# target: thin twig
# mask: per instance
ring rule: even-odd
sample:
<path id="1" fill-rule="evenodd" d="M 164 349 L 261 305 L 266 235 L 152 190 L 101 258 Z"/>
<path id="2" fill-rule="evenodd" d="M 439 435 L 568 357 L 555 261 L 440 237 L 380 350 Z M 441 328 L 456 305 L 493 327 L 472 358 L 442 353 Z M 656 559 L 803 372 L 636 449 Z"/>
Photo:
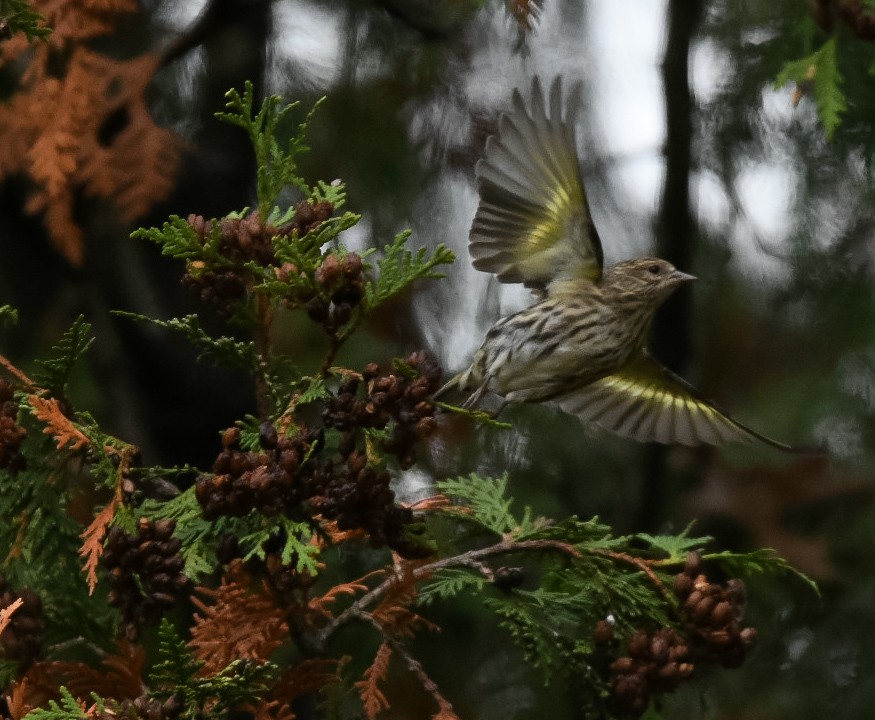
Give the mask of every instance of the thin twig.
<path id="1" fill-rule="evenodd" d="M 416 581 L 443 569 L 451 567 L 468 566 L 482 573 L 480 560 L 497 555 L 522 551 L 555 550 L 577 557 L 581 554 L 575 547 L 567 543 L 549 540 L 532 540 L 515 542 L 510 540 L 503 540 L 497 544 L 433 562 L 413 570 L 411 574 Z M 383 598 L 402 579 L 394 575 L 361 597 L 337 616 L 320 631 L 318 640 L 323 645 L 339 627 L 362 613 Z"/>
<path id="2" fill-rule="evenodd" d="M 102 648 L 81 636 L 80 636 L 49 646 L 46 651 L 46 658 L 56 657 L 73 648 L 86 648 L 102 660 L 108 658 L 108 653 Z"/>
<path id="3" fill-rule="evenodd" d="M 622 562 L 633 565 L 643 572 L 650 579 L 660 592 L 666 595 L 667 591 L 664 584 L 647 561 L 625 553 L 614 552 L 605 550 L 591 549 L 588 552 Z"/>
<path id="4" fill-rule="evenodd" d="M 421 663 L 410 654 L 402 643 L 393 636 L 370 614 L 363 612 L 359 612 L 355 615 L 360 619 L 371 624 L 380 634 L 384 642 L 390 646 L 393 652 L 402 658 L 409 671 L 413 673 L 419 680 L 423 688 L 437 703 L 441 712 L 455 714 L 452 705 L 443 695 L 437 685 L 425 671 Z"/>
<path id="5" fill-rule="evenodd" d="M 36 390 L 36 387 L 33 382 L 24 372 L 19 369 L 10 361 L 4 356 L 0 355 L 0 365 L 9 373 L 21 381 L 27 391 L 32 392 Z"/>
<path id="6" fill-rule="evenodd" d="M 317 374 L 317 377 L 325 378 L 333 366 L 335 359 L 341 348 L 359 326 L 364 317 L 360 306 L 355 310 L 356 314 L 354 318 L 346 324 L 340 332 L 333 332 L 330 336 L 330 345 L 322 364 Z"/>
<path id="7" fill-rule="evenodd" d="M 271 340 L 270 335 L 273 314 L 269 298 L 266 293 L 258 293 L 256 297 L 256 304 L 255 308 L 256 318 L 254 329 L 254 338 L 255 346 L 261 360 L 261 364 L 265 371 L 256 373 L 255 378 L 255 384 L 256 400 L 260 418 L 265 421 L 270 415 L 271 407 L 269 387 L 264 373 L 269 365 L 269 358 L 271 350 Z"/>
<path id="8" fill-rule="evenodd" d="M 324 379 L 328 374 L 330 368 L 333 364 L 335 358 L 343 343 L 338 334 L 332 333 L 330 337 L 330 343 L 329 348 L 316 376 Z"/>

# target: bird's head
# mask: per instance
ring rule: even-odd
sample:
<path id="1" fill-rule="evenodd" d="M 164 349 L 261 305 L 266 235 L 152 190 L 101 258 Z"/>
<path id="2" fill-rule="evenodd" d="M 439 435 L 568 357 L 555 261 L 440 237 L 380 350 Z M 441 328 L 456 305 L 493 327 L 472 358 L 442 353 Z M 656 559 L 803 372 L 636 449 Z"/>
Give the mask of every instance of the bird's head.
<path id="1" fill-rule="evenodd" d="M 680 285 L 695 279 L 694 276 L 681 272 L 668 262 L 659 258 L 645 257 L 622 262 L 612 266 L 605 271 L 601 284 L 603 290 L 606 294 L 626 298 L 630 301 L 638 300 L 654 309 L 667 299 L 670 294 Z"/>

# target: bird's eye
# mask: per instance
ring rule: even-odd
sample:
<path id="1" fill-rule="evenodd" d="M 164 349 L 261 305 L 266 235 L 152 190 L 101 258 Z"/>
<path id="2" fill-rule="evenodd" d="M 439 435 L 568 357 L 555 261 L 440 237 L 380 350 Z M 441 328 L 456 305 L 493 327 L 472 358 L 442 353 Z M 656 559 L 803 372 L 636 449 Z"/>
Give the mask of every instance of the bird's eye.
<path id="1" fill-rule="evenodd" d="M 658 275 L 660 272 L 660 266 L 656 264 L 652 264 L 654 265 L 649 266 L 648 270 L 651 274 Z"/>

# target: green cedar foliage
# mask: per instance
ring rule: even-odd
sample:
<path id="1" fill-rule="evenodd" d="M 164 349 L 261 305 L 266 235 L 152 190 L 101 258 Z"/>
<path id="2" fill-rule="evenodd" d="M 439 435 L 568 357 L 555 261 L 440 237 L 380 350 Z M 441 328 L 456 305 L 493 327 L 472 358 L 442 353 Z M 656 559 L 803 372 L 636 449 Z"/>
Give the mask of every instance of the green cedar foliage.
<path id="1" fill-rule="evenodd" d="M 872 39 L 872 20 L 875 7 L 870 0 L 859 2 L 776 3 L 739 7 L 735 17 L 741 19 L 741 26 L 768 28 L 778 42 L 768 40 L 750 54 L 745 53 L 744 77 L 756 77 L 756 67 L 760 62 L 775 79 L 776 88 L 780 88 L 791 82 L 795 84 L 794 104 L 812 102 L 827 139 L 834 140 L 839 129 L 844 125 L 844 136 L 839 144 L 852 146 L 867 142 L 859 137 L 866 134 L 871 113 L 870 90 L 875 67 Z M 796 49 L 787 53 L 787 44 L 796 45 Z"/>
<path id="2" fill-rule="evenodd" d="M 786 63 L 776 79 L 776 87 L 780 88 L 792 80 L 801 89 L 810 89 L 828 139 L 832 138 L 841 121 L 842 115 L 847 111 L 847 100 L 842 84 L 843 80 L 838 68 L 837 51 L 837 39 L 834 35 L 818 49 L 806 57 Z"/>
<path id="3" fill-rule="evenodd" d="M 182 541 L 181 553 L 185 561 L 184 573 L 195 582 L 199 582 L 214 570 L 217 544 L 223 533 L 228 532 L 230 521 L 224 518 L 214 521 L 206 521 L 202 515 L 202 509 L 195 498 L 194 488 L 192 486 L 172 499 L 161 501 L 148 499 L 141 508 L 141 512 L 144 516 L 159 520 L 171 519 L 176 522 L 174 535 Z"/>
<path id="4" fill-rule="evenodd" d="M 0 326 L 5 325 L 15 325 L 18 321 L 18 310 L 9 305 L 2 305 L 0 308 Z"/>
<path id="5" fill-rule="evenodd" d="M 277 674 L 277 667 L 270 663 L 259 663 L 235 661 L 213 676 L 205 677 L 199 674 L 202 664 L 192 659 L 184 641 L 179 635 L 171 622 L 164 620 L 161 624 L 159 634 L 159 660 L 151 672 L 151 683 L 154 687 L 153 695 L 161 700 L 174 696 L 180 700 L 182 708 L 178 717 L 190 720 L 206 717 L 221 717 L 233 708 L 263 699 Z"/>
<path id="6" fill-rule="evenodd" d="M 638 628 L 680 626 L 679 610 L 666 591 L 692 551 L 700 551 L 704 560 L 717 562 L 730 577 L 789 572 L 816 592 L 816 585 L 768 549 L 749 553 L 705 553 L 712 538 L 689 536 L 690 527 L 678 536 L 654 536 L 646 534 L 616 536 L 596 518 L 584 522 L 574 516 L 558 521 L 535 517 L 527 506 L 521 513 L 512 511 L 514 501 L 506 496 L 507 478 L 489 479 L 473 475 L 436 483 L 441 492 L 459 502 L 442 512 L 462 524 L 502 539 L 502 555 L 510 555 L 519 566 L 520 576 L 536 575 L 538 587 L 520 587 L 508 592 L 489 591 L 475 550 L 470 562 L 438 568 L 420 592 L 419 603 L 425 606 L 466 593 L 477 593 L 522 650 L 527 661 L 543 672 L 545 684 L 557 677 L 590 679 L 589 656 L 593 651 L 592 629 L 599 620 L 610 616 L 619 635 L 629 635 Z M 501 579 L 492 580 L 501 587 Z"/>
<path id="7" fill-rule="evenodd" d="M 68 642 L 73 638 L 85 645 L 110 646 L 114 618 L 103 597 L 90 597 L 84 579 L 80 554 L 82 526 L 69 515 L 68 507 L 88 485 L 103 483 L 97 478 L 88 474 L 80 459 L 56 448 L 53 438 L 42 433 L 43 425 L 29 414 L 22 411 L 19 423 L 28 430 L 26 449 L 27 467 L 16 474 L 0 471 L 0 506 L 3 520 L 0 524 L 0 542 L 4 563 L 2 574 L 14 588 L 28 587 L 41 597 L 46 623 L 45 644 Z"/>
<path id="8" fill-rule="evenodd" d="M 232 212 L 220 220 L 206 221 L 201 235 L 189 220 L 174 215 L 160 228 L 137 230 L 133 236 L 160 244 L 163 254 L 186 261 L 187 273 L 196 281 L 206 273 L 233 272 L 245 282 L 245 295 L 232 302 L 232 318 L 248 328 L 258 323 L 266 311 L 306 310 L 309 302 L 318 301 L 327 308 L 333 303 L 332 289 L 320 283 L 318 272 L 329 258 L 343 264 L 350 254 L 340 241 L 342 233 L 359 223 L 360 215 L 342 210 L 346 197 L 342 182 L 308 184 L 297 173 L 297 155 L 306 150 L 306 130 L 318 105 L 298 124 L 292 137 L 285 145 L 278 138 L 298 104 L 282 105 L 279 97 L 266 98 L 255 113 L 252 85 L 248 83 L 243 92 L 229 91 L 228 112 L 216 114 L 220 119 L 242 127 L 250 137 L 258 162 L 258 214 L 268 228 L 274 228 L 271 262 L 233 259 L 223 252 L 222 227 L 248 217 L 248 209 Z M 414 252 L 406 248 L 410 232 L 402 232 L 380 252 L 372 247 L 361 254 L 362 270 L 366 275 L 361 299 L 348 319 L 325 328 L 332 341 L 317 380 L 322 380 L 338 350 L 368 314 L 419 279 L 444 277 L 436 268 L 454 262 L 454 254 L 442 245 L 430 252 L 423 247 Z M 271 356 L 264 343 L 237 341 L 228 337 L 211 338 L 203 331 L 196 316 L 161 321 L 130 316 L 182 332 L 198 347 L 202 357 L 231 362 L 261 374 L 267 389 L 294 381 L 297 369 L 291 374 L 283 370 L 287 359 Z M 299 194 L 312 208 L 327 202 L 332 209 L 331 216 L 301 231 L 287 229 L 295 225 L 296 207 L 277 207 L 278 198 L 285 189 Z M 279 400 L 274 393 L 274 408 Z"/>
<path id="9" fill-rule="evenodd" d="M 279 132 L 299 103 L 281 106 L 282 99 L 276 95 L 264 99 L 257 113 L 253 114 L 255 102 L 253 84 L 247 80 L 242 94 L 234 88 L 226 94 L 228 112 L 215 114 L 219 119 L 238 126 L 245 130 L 254 148 L 257 164 L 258 211 L 262 219 L 266 220 L 273 210 L 280 194 L 286 186 L 290 185 L 306 192 L 310 190 L 297 173 L 297 155 L 309 149 L 305 142 L 308 126 L 321 101 L 317 102 L 302 122 L 298 124 L 295 133 L 284 148 L 279 139 Z"/>
<path id="10" fill-rule="evenodd" d="M 84 720 L 87 716 L 85 710 L 79 700 L 73 696 L 66 687 L 60 687 L 61 703 L 50 700 L 48 709 L 37 708 L 26 715 L 29 720 Z M 97 705 L 99 710 L 104 710 L 105 706 L 101 698 L 93 694 L 92 698 Z"/>
<path id="11" fill-rule="evenodd" d="M 46 389 L 53 397 L 64 397 L 71 372 L 76 363 L 82 358 L 94 340 L 91 324 L 85 320 L 84 316 L 80 315 L 57 343 L 51 349 L 49 358 L 36 360 L 40 370 L 33 375 L 36 384 Z"/>
<path id="12" fill-rule="evenodd" d="M 202 329 L 199 317 L 195 315 L 187 315 L 183 317 L 166 320 L 160 320 L 137 314 L 121 311 L 114 311 L 113 314 L 134 320 L 152 323 L 158 327 L 172 330 L 182 333 L 199 352 L 198 360 L 209 359 L 219 365 L 230 367 L 238 367 L 254 373 L 261 371 L 261 360 L 252 341 L 238 341 L 228 336 L 212 337 Z"/>
<path id="13" fill-rule="evenodd" d="M 430 256 L 424 247 L 414 254 L 409 252 L 405 247 L 411 231 L 405 231 L 397 235 L 392 243 L 386 247 L 384 256 L 378 262 L 378 279 L 367 282 L 366 289 L 366 299 L 369 307 L 375 308 L 404 289 L 413 281 L 420 278 L 443 278 L 443 274 L 434 271 L 438 265 L 453 263 L 454 254 L 442 245 L 438 246 Z"/>
<path id="14" fill-rule="evenodd" d="M 44 18 L 32 9 L 30 0 L 0 0 L 0 21 L 5 27 L 6 32 L 12 34 L 20 32 L 24 33 L 29 41 L 36 39 L 44 40 L 51 34 L 52 30 L 44 24 Z"/>

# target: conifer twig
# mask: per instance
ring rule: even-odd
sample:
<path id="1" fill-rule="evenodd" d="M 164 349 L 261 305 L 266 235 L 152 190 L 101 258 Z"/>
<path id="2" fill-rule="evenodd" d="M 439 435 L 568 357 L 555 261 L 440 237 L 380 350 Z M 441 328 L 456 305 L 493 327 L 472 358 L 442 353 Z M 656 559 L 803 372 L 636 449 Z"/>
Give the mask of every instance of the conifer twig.
<path id="1" fill-rule="evenodd" d="M 18 379 L 24 385 L 26 390 L 33 391 L 36 387 L 33 382 L 24 372 L 20 370 L 10 361 L 4 356 L 0 355 L 0 367 L 2 367 L 9 373 Z"/>
<path id="2" fill-rule="evenodd" d="M 588 552 L 615 560 L 633 565 L 642 571 L 653 583 L 663 595 L 668 595 L 665 586 L 647 561 L 625 553 L 596 549 L 590 549 Z"/>
<path id="3" fill-rule="evenodd" d="M 442 693 L 437 685 L 425 671 L 421 663 L 412 656 L 401 642 L 387 631 L 373 616 L 365 612 L 357 612 L 356 617 L 372 625 L 380 634 L 383 640 L 392 650 L 395 654 L 402 658 L 409 671 L 417 677 L 423 688 L 439 706 L 439 711 L 443 717 L 456 717 L 452 705 Z"/>
<path id="4" fill-rule="evenodd" d="M 273 315 L 269 297 L 263 293 L 258 293 L 256 297 L 255 309 L 254 338 L 255 346 L 261 360 L 262 367 L 267 369 L 271 350 L 271 340 L 270 335 Z M 256 373 L 254 379 L 255 383 L 256 401 L 259 415 L 262 420 L 267 420 L 271 413 L 270 391 L 263 371 Z"/>
<path id="5" fill-rule="evenodd" d="M 338 332 L 332 332 L 330 336 L 330 345 L 318 373 L 318 377 L 325 378 L 331 368 L 338 353 L 344 344 L 358 327 L 362 318 L 361 309 L 356 309 L 356 315 L 343 329 Z"/>
<path id="6" fill-rule="evenodd" d="M 62 641 L 49 646 L 46 651 L 46 657 L 51 658 L 60 656 L 72 649 L 85 648 L 101 661 L 108 657 L 108 653 L 98 645 L 80 635 Z"/>
<path id="7" fill-rule="evenodd" d="M 451 567 L 469 566 L 482 573 L 480 560 L 485 558 L 512 552 L 546 550 L 555 550 L 577 557 L 581 556 L 579 550 L 570 544 L 552 540 L 531 540 L 515 542 L 511 540 L 504 540 L 491 546 L 469 551 L 456 556 L 442 559 L 416 568 L 410 574 L 416 580 L 426 577 L 437 571 Z M 401 579 L 395 574 L 361 597 L 337 616 L 321 630 L 318 636 L 318 644 L 323 645 L 338 628 L 350 620 L 359 616 L 385 596 Z"/>

